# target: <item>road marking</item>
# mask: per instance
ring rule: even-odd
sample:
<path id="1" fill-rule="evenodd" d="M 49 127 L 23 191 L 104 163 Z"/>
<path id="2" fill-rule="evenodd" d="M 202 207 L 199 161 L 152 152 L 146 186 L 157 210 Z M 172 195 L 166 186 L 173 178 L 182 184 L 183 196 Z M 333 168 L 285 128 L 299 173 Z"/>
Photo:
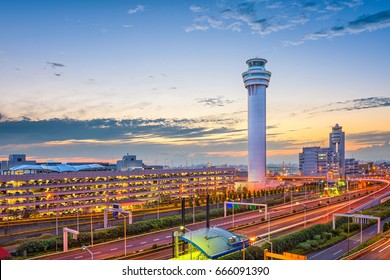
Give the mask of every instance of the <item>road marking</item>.
<path id="1" fill-rule="evenodd" d="M 94 255 L 100 254 L 102 252 L 95 252 Z"/>
<path id="2" fill-rule="evenodd" d="M 109 250 L 111 251 L 118 250 L 118 248 L 113 248 L 111 249 Z"/>
<path id="3" fill-rule="evenodd" d="M 375 231 L 373 231 L 368 234 L 371 235 L 375 233 Z"/>
<path id="4" fill-rule="evenodd" d="M 372 251 L 374 251 L 379 248 L 383 246 L 389 242 L 390 242 L 390 240 L 386 241 L 386 242 L 371 250 Z"/>
<path id="5" fill-rule="evenodd" d="M 173 236 L 166 236 L 166 238 L 171 238 Z"/>
<path id="6" fill-rule="evenodd" d="M 387 246 L 378 252 L 380 253 L 390 247 L 390 245 Z"/>
<path id="7" fill-rule="evenodd" d="M 142 242 L 139 244 L 146 244 L 148 242 Z"/>
<path id="8" fill-rule="evenodd" d="M 360 240 L 355 241 L 353 244 L 357 244 L 355 243 L 360 242 Z"/>
<path id="9" fill-rule="evenodd" d="M 333 254 L 333 255 L 337 255 L 339 253 L 343 251 L 342 249 L 340 250 Z"/>
<path id="10" fill-rule="evenodd" d="M 159 241 L 161 239 L 157 238 L 152 241 Z"/>
<path id="11" fill-rule="evenodd" d="M 128 245 L 125 247 L 132 247 L 134 245 Z"/>
<path id="12" fill-rule="evenodd" d="M 79 259 L 83 257 L 84 256 L 77 256 L 73 259 Z"/>

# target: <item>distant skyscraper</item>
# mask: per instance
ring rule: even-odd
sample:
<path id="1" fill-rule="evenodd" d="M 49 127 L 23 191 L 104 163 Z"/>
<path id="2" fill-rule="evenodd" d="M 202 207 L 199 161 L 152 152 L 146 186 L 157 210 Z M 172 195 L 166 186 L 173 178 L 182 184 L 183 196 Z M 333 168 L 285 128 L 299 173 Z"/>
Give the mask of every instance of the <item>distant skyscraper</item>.
<path id="1" fill-rule="evenodd" d="M 267 60 L 260 58 L 253 58 L 246 61 L 248 66 L 248 70 L 242 74 L 243 80 L 248 93 L 248 182 L 253 183 L 259 187 L 265 184 L 266 178 L 266 89 L 268 86 L 271 75 L 271 72 L 265 70 L 265 65 Z"/>
<path id="2" fill-rule="evenodd" d="M 299 169 L 301 174 L 305 176 L 319 176 L 317 175 L 325 176 L 325 174 L 330 181 L 345 176 L 346 172 L 345 161 L 345 134 L 342 130 L 342 127 L 337 124 L 332 128 L 329 139 L 329 148 L 311 147 L 304 147 L 302 151 L 299 155 Z"/>
<path id="3" fill-rule="evenodd" d="M 345 132 L 342 131 L 342 127 L 337 124 L 333 127 L 332 126 L 332 131 L 329 135 L 329 147 L 330 151 L 339 153 L 339 166 L 340 170 L 339 172 L 342 178 L 343 177 L 345 176 Z"/>

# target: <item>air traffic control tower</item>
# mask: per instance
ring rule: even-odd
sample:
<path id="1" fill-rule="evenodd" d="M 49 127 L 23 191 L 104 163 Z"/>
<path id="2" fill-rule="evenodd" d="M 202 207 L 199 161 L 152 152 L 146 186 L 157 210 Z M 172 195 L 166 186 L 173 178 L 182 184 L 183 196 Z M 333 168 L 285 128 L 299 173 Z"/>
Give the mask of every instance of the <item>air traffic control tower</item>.
<path id="1" fill-rule="evenodd" d="M 250 184 L 250 188 L 258 189 L 265 186 L 266 180 L 266 89 L 268 86 L 271 75 L 271 72 L 265 70 L 266 59 L 260 58 L 253 58 L 246 61 L 248 66 L 248 70 L 242 74 L 243 80 L 248 93 L 248 183 Z"/>

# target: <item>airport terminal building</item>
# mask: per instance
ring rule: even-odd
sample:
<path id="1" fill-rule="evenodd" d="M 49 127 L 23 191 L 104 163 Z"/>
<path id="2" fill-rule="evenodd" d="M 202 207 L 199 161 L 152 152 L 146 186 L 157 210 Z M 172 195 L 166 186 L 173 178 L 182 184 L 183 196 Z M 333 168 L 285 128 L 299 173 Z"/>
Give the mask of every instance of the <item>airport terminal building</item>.
<path id="1" fill-rule="evenodd" d="M 117 203 L 126 209 L 132 209 L 136 207 L 142 207 L 146 204 L 160 204 L 169 203 L 181 197 L 192 197 L 201 196 L 209 192 L 223 194 L 228 190 L 234 188 L 234 168 L 169 169 L 143 170 L 113 171 L 98 165 L 69 166 L 65 164 L 57 166 L 35 166 L 35 170 L 31 170 L 32 166 L 26 165 L 13 168 L 20 173 L 0 175 L 0 220 L 3 219 L 27 217 L 31 213 L 37 216 L 44 216 L 65 215 L 77 213 L 101 212 L 105 208 Z"/>

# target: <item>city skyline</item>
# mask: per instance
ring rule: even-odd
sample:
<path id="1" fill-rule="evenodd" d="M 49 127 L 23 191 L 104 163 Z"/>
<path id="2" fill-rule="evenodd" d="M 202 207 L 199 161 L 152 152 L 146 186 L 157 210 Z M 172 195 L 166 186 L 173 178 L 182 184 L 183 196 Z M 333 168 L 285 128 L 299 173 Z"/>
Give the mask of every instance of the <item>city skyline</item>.
<path id="1" fill-rule="evenodd" d="M 302 147 L 313 145 L 326 146 L 329 130 L 338 122 L 346 133 L 346 156 L 363 160 L 390 159 L 389 86 L 387 66 L 390 60 L 387 49 L 390 39 L 390 3 L 386 1 L 345 0 L 341 1 L 173 1 L 166 5 L 152 1 L 90 1 L 57 3 L 42 1 L 16 1 L 0 3 L 0 14 L 2 18 L 0 52 L 0 105 L 0 158 L 5 159 L 10 153 L 26 153 L 29 158 L 40 160 L 51 158 L 63 161 L 115 161 L 127 153 L 135 154 L 147 163 L 182 165 L 186 163 L 247 164 L 247 98 L 240 74 L 246 70 L 245 60 L 258 56 L 268 60 L 267 66 L 273 74 L 267 98 L 267 163 L 280 162 L 298 162 L 298 154 Z"/>

